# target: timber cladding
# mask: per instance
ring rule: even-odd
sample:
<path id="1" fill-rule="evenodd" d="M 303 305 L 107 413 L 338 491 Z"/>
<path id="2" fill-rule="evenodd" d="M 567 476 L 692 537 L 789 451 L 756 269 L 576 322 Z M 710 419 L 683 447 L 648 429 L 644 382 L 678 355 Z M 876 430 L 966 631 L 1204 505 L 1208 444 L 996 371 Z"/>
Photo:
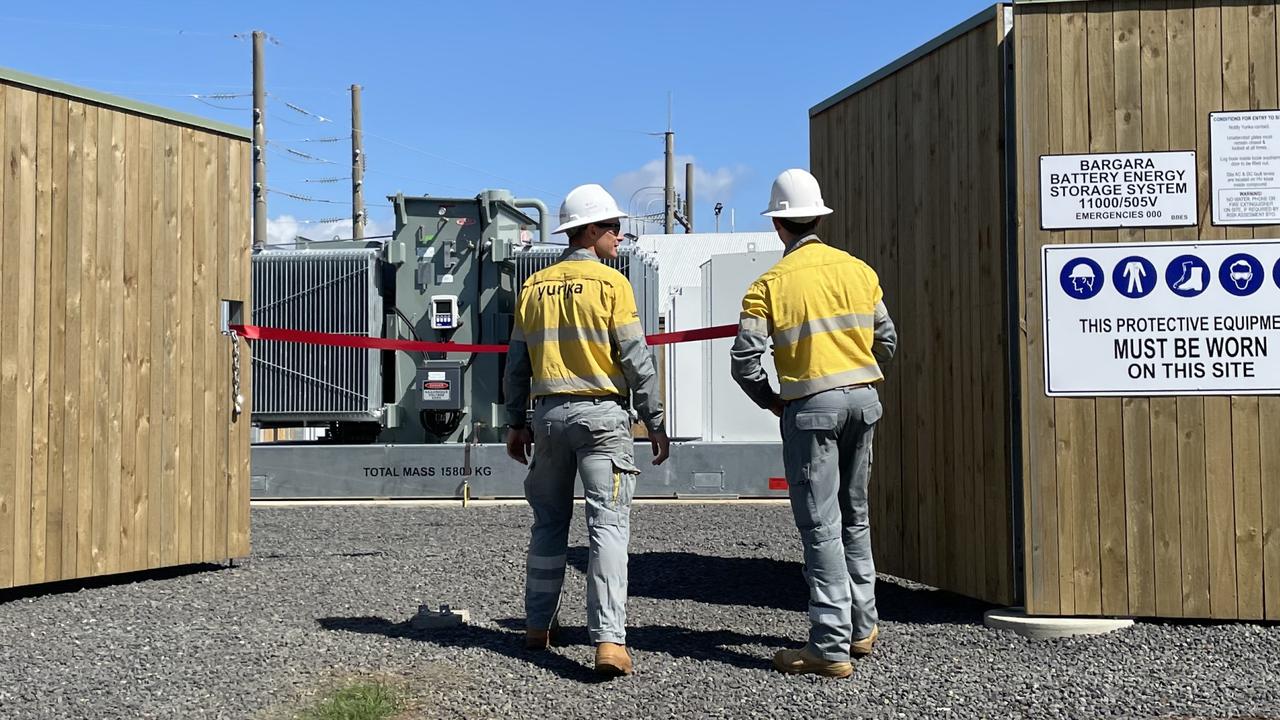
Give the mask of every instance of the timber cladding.
<path id="1" fill-rule="evenodd" d="M 1210 210 L 1209 113 L 1222 110 L 1274 109 L 1278 107 L 1276 6 L 1274 2 L 1127 1 L 1015 6 L 1018 172 L 1021 177 L 1018 250 L 1025 287 L 1020 298 L 1026 330 L 1022 382 L 1024 428 L 1027 603 L 1032 613 L 1280 620 L 1280 401 L 1277 397 L 1048 398 L 1044 392 L 1039 250 L 1044 244 L 1278 238 L 1280 227 L 1213 227 Z M 1171 149 L 1197 152 L 1199 228 L 1048 232 L 1039 230 L 1038 159 L 1041 154 Z"/>
<path id="2" fill-rule="evenodd" d="M 1046 244 L 1280 238 L 1280 227 L 1219 227 L 1211 224 L 1209 114 L 1221 110 L 1279 109 L 1277 3 L 1227 0 L 1083 0 L 998 5 L 811 110 L 811 162 L 834 214 L 825 223 L 824 237 L 868 261 L 879 272 L 901 346 L 881 392 L 887 410 L 877 432 L 872 494 L 872 524 L 878 565 L 883 571 L 993 602 L 1023 602 L 1031 614 L 1280 620 L 1280 396 L 1050 397 L 1045 394 L 1041 253 Z M 1194 149 L 1198 182 L 1198 228 L 1044 231 L 1040 224 L 1039 167 L 1041 155 Z"/>
<path id="3" fill-rule="evenodd" d="M 811 116 L 811 165 L 835 213 L 825 219 L 819 235 L 868 262 L 877 272 L 899 334 L 899 349 L 880 391 L 885 412 L 877 428 L 870 502 L 877 569 L 996 603 L 1013 603 L 1015 589 L 1007 421 L 1009 396 L 1004 225 L 1000 38 L 999 16 L 992 10 L 950 40 Z"/>
<path id="4" fill-rule="evenodd" d="M 249 144 L 242 135 L 175 121 L 171 114 L 142 112 L 135 103 L 112 104 L 91 93 L 79 95 L 53 83 L 35 84 L 0 73 L 0 332 L 0 588 L 247 556 L 249 548 L 248 412 L 232 417 L 232 340 L 220 334 L 220 300 L 249 301 Z M 241 394 L 250 397 L 248 349 L 242 345 Z"/>

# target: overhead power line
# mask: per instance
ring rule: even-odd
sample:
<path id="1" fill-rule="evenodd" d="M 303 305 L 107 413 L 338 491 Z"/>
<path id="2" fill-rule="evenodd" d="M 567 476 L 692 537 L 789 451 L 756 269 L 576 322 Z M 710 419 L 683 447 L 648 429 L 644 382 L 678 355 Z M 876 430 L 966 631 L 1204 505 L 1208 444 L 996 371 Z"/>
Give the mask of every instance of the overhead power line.
<path id="1" fill-rule="evenodd" d="M 519 186 L 525 187 L 548 195 L 555 199 L 562 197 L 552 192 L 512 178 L 502 176 L 413 146 L 375 134 L 365 130 L 363 135 L 377 139 L 429 157 L 461 167 L 465 169 Z"/>
<path id="2" fill-rule="evenodd" d="M 346 205 L 346 202 L 317 198 L 306 196 L 272 188 L 267 188 L 267 193 L 275 194 L 290 198 L 298 201 L 320 203 Z"/>

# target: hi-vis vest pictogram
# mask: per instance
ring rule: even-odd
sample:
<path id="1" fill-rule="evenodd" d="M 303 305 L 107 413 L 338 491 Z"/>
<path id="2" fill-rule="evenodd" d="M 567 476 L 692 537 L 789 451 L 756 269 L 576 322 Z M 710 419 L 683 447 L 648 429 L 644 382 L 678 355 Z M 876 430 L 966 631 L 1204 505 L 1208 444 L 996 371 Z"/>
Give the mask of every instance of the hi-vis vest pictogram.
<path id="1" fill-rule="evenodd" d="M 883 297 L 877 274 L 863 261 L 814 239 L 795 247 L 750 286 L 743 299 L 739 331 L 766 335 L 772 340 L 782 399 L 791 400 L 833 388 L 875 382 L 884 377 L 872 352 L 876 307 Z"/>
<path id="2" fill-rule="evenodd" d="M 571 260 L 559 262 L 532 275 L 525 282 L 518 305 L 512 340 L 527 344 L 532 370 L 531 395 L 535 397 L 556 394 L 570 394 L 587 396 L 628 395 L 628 384 L 615 349 L 626 341 L 644 340 L 644 331 L 639 320 L 632 288 L 625 275 L 594 259 L 590 260 Z"/>

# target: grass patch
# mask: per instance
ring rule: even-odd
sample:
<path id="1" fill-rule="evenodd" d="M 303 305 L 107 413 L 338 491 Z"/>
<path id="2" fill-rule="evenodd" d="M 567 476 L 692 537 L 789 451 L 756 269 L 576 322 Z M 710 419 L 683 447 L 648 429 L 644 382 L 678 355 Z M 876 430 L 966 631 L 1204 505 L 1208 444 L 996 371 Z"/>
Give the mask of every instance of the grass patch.
<path id="1" fill-rule="evenodd" d="M 408 707 L 408 703 L 402 696 L 398 689 L 384 682 L 359 682 L 340 689 L 310 708 L 304 710 L 296 716 L 299 720 L 388 720 Z"/>

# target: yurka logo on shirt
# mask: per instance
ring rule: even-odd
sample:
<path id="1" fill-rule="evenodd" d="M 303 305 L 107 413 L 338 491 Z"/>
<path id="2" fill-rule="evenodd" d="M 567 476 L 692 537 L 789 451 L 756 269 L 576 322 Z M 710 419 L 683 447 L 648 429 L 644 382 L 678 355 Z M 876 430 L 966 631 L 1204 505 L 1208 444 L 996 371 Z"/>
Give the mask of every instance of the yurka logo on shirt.
<path id="1" fill-rule="evenodd" d="M 560 284 L 554 284 L 542 285 L 538 287 L 538 298 L 551 297 L 558 295 L 581 294 L 584 290 L 584 285 L 580 282 L 565 281 Z"/>

